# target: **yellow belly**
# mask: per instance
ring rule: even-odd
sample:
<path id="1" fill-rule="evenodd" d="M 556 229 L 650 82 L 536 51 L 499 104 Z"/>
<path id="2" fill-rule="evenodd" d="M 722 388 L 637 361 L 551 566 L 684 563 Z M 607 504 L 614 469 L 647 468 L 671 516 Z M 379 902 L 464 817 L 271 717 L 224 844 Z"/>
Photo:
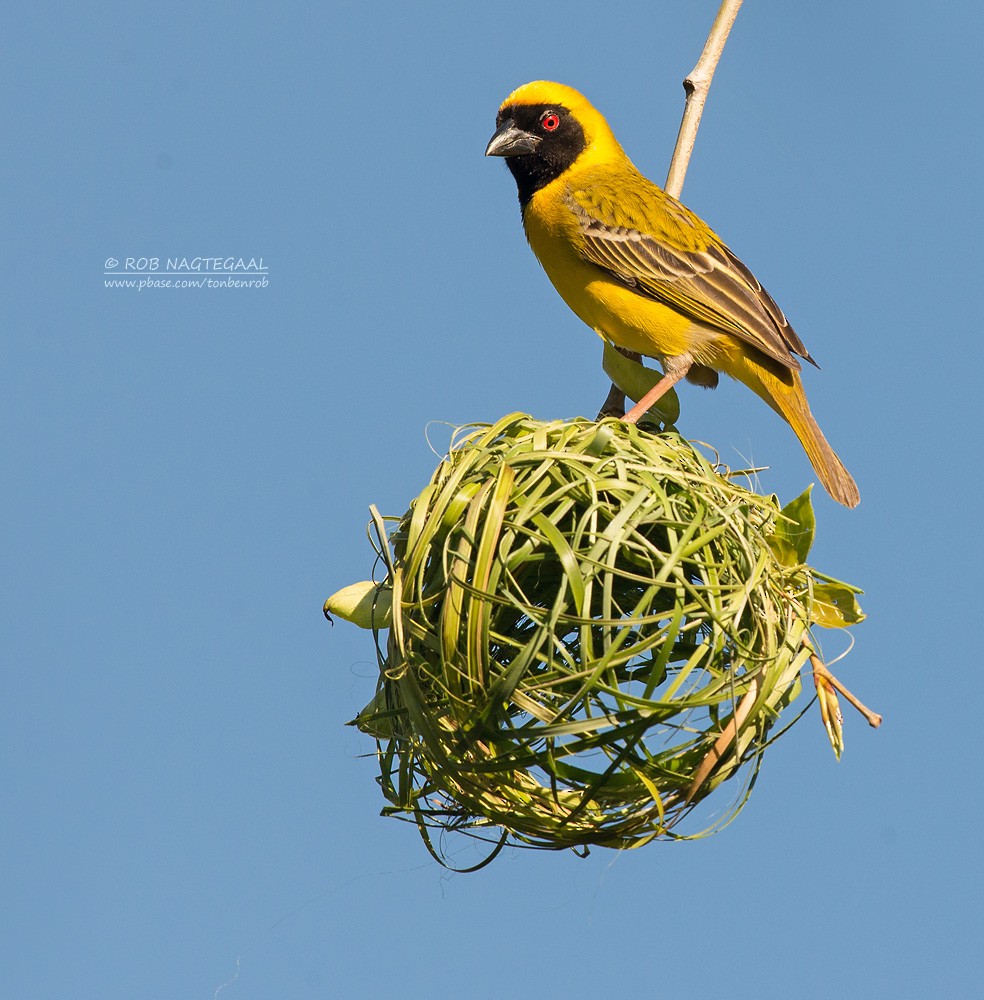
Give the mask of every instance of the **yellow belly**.
<path id="1" fill-rule="evenodd" d="M 534 252 L 557 291 L 572 310 L 584 323 L 613 344 L 658 359 L 689 354 L 697 361 L 712 367 L 721 367 L 727 349 L 721 340 L 731 340 L 694 323 L 668 306 L 640 294 L 581 257 L 576 250 L 580 237 L 573 214 L 566 211 L 548 213 L 536 210 L 535 198 L 524 218 L 527 237 Z"/>

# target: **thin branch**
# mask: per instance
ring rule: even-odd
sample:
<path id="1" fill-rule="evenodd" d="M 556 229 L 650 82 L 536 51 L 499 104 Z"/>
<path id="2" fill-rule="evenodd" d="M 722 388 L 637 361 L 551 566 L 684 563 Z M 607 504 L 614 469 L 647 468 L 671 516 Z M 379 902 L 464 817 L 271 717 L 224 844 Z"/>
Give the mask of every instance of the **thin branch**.
<path id="1" fill-rule="evenodd" d="M 729 33 L 743 0 L 724 0 L 715 19 L 699 60 L 683 84 L 687 95 L 685 108 L 665 186 L 665 190 L 674 197 L 679 198 L 683 188 L 684 180 L 710 85 Z"/>
<path id="2" fill-rule="evenodd" d="M 751 680 L 748 690 L 734 711 L 731 718 L 709 752 L 705 756 L 688 787 L 684 804 L 689 804 L 719 762 L 733 741 L 737 741 L 737 737 L 759 694 L 760 679 L 755 675 Z M 740 749 L 736 744 L 736 761 L 740 760 Z"/>
<path id="3" fill-rule="evenodd" d="M 685 108 L 669 170 L 665 190 L 674 197 L 679 198 L 711 81 L 729 33 L 743 0 L 724 0 L 716 16 L 698 63 L 684 81 L 684 87 L 687 95 Z M 625 395 L 621 388 L 613 383 L 598 417 L 625 413 Z"/>
<path id="4" fill-rule="evenodd" d="M 866 720 L 871 727 L 878 728 L 884 720 L 882 716 L 868 708 L 841 683 L 826 667 L 816 654 L 811 654 L 811 662 L 815 676 L 825 680 L 851 704 Z"/>

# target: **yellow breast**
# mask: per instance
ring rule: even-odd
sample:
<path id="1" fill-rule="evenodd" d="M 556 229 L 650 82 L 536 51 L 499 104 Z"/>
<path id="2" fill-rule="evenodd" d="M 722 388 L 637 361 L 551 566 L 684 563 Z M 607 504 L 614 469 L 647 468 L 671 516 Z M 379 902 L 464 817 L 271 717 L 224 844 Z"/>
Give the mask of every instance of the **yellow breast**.
<path id="1" fill-rule="evenodd" d="M 677 356 L 690 351 L 696 356 L 708 353 L 705 346 L 715 339 L 711 332 L 702 329 L 669 307 L 638 293 L 583 257 L 580 252 L 583 241 L 577 218 L 565 201 L 566 178 L 562 177 L 536 193 L 525 207 L 523 219 L 527 237 L 532 249 L 559 294 L 578 317 L 601 336 L 616 345 L 655 358 Z"/>

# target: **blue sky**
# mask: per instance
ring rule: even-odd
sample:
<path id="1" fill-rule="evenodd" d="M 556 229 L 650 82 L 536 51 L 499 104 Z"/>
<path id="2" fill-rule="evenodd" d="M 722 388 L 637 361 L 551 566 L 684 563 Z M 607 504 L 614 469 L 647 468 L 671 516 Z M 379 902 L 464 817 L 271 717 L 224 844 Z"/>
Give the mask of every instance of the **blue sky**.
<path id="1" fill-rule="evenodd" d="M 630 995 L 780 998 L 972 996 L 981 980 L 979 711 L 962 675 L 974 676 L 981 546 L 979 266 L 972 262 L 981 226 L 979 4 L 749 3 L 740 14 L 713 87 L 684 194 L 776 296 L 823 370 L 805 374 L 813 412 L 861 486 L 862 506 L 848 512 L 817 492 L 817 567 L 864 587 L 867 620 L 837 675 L 887 719 L 878 733 L 848 712 L 846 755 L 835 764 L 815 710 L 770 751 L 749 805 L 733 825 L 709 840 L 588 856 L 510 851 L 477 875 L 451 875 L 430 860 L 412 827 L 381 817 L 371 740 L 344 725 L 372 695 L 375 663 L 367 634 L 320 617 L 325 596 L 371 572 L 367 505 L 399 515 L 435 465 L 425 437 L 429 422 L 490 421 L 517 409 L 545 419 L 595 413 L 605 393 L 600 342 L 558 300 L 523 241 L 513 183 L 502 163 L 482 158 L 500 99 L 529 78 L 557 79 L 580 88 L 603 110 L 638 167 L 663 179 L 682 109 L 681 79 L 696 61 L 717 4 L 625 2 L 612 7 L 586 3 L 169 5 L 128 12 L 108 5 L 40 4 L 8 13 L 0 46 L 6 144 L 0 167 L 5 240 L 0 405 L 4 572 L 0 581 L 0 766 L 2 770 L 0 987 L 6 997 L 33 998 L 312 998 L 393 993 L 447 997 Z M 684 387 L 682 433 L 715 446 L 726 462 L 769 465 L 761 484 L 790 500 L 814 478 L 791 432 L 746 390 L 731 383 L 710 394 Z M 262 257 L 267 288 L 119 289 L 103 285 L 107 258 Z"/>

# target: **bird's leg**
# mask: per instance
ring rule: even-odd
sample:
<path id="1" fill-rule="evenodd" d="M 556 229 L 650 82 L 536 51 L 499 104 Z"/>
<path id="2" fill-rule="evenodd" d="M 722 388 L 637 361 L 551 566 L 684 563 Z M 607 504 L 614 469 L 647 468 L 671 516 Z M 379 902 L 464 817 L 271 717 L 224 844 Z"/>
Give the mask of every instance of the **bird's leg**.
<path id="1" fill-rule="evenodd" d="M 625 413 L 625 395 L 619 387 L 612 383 L 607 397 L 596 418 L 600 420 L 606 417 L 616 417 L 621 418 Z M 615 350 L 631 360 L 641 364 L 641 354 L 616 346 Z"/>
<path id="2" fill-rule="evenodd" d="M 640 400 L 636 404 L 633 408 L 626 413 L 623 419 L 625 423 L 636 423 L 650 408 L 657 401 L 671 388 L 686 376 L 693 363 L 693 359 L 689 353 L 660 360 L 664 370 L 664 377 Z"/>

